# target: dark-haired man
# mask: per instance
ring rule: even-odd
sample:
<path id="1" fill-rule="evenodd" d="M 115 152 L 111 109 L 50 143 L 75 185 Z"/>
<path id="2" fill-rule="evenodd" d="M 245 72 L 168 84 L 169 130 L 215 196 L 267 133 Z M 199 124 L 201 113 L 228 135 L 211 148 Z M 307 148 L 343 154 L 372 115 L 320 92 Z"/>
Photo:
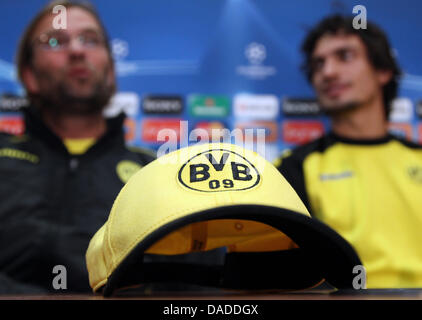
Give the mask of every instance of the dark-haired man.
<path id="1" fill-rule="evenodd" d="M 307 36 L 302 47 L 305 57 L 304 70 L 314 88 L 321 108 L 331 118 L 331 131 L 319 139 L 285 154 L 276 164 L 281 172 L 294 187 L 313 215 L 335 229 L 355 247 L 366 268 L 368 288 L 409 288 L 422 287 L 422 197 L 422 150 L 420 146 L 394 137 L 388 133 L 388 119 L 392 101 L 396 95 L 400 71 L 386 37 L 382 30 L 372 23 L 368 23 L 367 29 L 353 29 L 353 17 L 331 16 L 320 22 Z"/>
<path id="2" fill-rule="evenodd" d="M 125 144 L 123 127 L 124 115 L 109 119 L 104 118 L 103 112 L 116 88 L 113 62 L 106 32 L 93 8 L 86 5 L 60 1 L 48 5 L 34 18 L 22 37 L 17 57 L 18 72 L 31 104 L 25 112 L 25 133 L 21 136 L 0 134 L 0 293 L 69 292 L 90 291 L 85 261 L 85 253 L 90 239 L 107 218 L 115 198 L 131 174 L 155 158 L 152 154 L 141 150 L 128 149 Z M 54 18 L 53 7 L 59 4 L 66 6 L 67 29 L 55 29 L 53 22 Z"/>

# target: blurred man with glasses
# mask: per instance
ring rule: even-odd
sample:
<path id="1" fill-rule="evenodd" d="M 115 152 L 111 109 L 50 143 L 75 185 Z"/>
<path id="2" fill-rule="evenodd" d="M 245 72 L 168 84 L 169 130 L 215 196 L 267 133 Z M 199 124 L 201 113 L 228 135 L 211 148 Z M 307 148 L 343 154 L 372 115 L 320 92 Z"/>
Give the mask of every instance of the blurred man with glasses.
<path id="1" fill-rule="evenodd" d="M 89 5 L 59 0 L 44 7 L 25 30 L 17 54 L 18 75 L 26 91 L 30 106 L 24 111 L 25 131 L 22 136 L 0 135 L 0 294 L 59 292 L 81 292 L 90 290 L 85 263 L 85 252 L 91 237 L 105 221 L 116 196 L 130 176 L 153 159 L 151 152 L 125 146 L 123 125 L 125 114 L 107 120 L 102 113 L 116 90 L 115 71 L 107 34 L 95 10 Z M 66 7 L 66 29 L 56 29 L 53 22 L 57 15 L 52 11 L 57 4 Z"/>

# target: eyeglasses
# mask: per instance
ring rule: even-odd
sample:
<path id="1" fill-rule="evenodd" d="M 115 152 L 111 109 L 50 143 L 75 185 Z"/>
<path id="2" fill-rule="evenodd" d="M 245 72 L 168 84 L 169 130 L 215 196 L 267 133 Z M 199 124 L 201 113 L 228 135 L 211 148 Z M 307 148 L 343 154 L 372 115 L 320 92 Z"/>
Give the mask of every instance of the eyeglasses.
<path id="1" fill-rule="evenodd" d="M 43 33 L 35 40 L 34 45 L 44 50 L 49 51 L 60 51 L 67 50 L 72 44 L 73 40 L 77 41 L 78 45 L 85 49 L 95 49 L 99 48 L 104 47 L 105 43 L 104 37 L 96 31 L 91 30 L 85 31 L 75 36 L 71 36 L 65 32 L 59 32 Z"/>

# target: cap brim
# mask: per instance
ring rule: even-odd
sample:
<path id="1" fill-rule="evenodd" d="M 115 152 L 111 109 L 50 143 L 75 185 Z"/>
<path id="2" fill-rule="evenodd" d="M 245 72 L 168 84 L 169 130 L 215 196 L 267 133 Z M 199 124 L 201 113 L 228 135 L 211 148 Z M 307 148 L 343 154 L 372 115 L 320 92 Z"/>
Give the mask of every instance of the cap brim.
<path id="1" fill-rule="evenodd" d="M 208 275 L 201 276 L 201 272 L 205 272 L 206 266 L 193 266 L 182 268 L 184 274 L 180 277 L 180 281 L 189 281 L 190 276 L 198 284 L 216 286 L 227 288 L 256 289 L 258 285 L 260 289 L 283 289 L 295 287 L 294 290 L 314 284 L 319 279 L 324 279 L 337 289 L 351 288 L 354 275 L 352 271 L 354 266 L 362 264 L 356 252 L 348 242 L 330 227 L 314 218 L 290 210 L 277 207 L 257 205 L 235 205 L 214 208 L 191 214 L 175 220 L 153 231 L 128 254 L 109 277 L 103 289 L 104 296 L 110 296 L 115 290 L 128 286 L 160 279 L 160 274 L 165 282 L 169 277 L 165 270 L 178 269 L 173 265 L 160 264 L 161 268 L 155 266 L 146 273 L 143 257 L 146 250 L 155 243 L 170 233 L 182 227 L 196 222 L 220 219 L 238 219 L 255 221 L 267 224 L 279 230 L 289 237 L 299 246 L 299 250 L 286 250 L 282 252 L 271 253 L 263 252 L 228 254 L 225 268 L 220 271 L 210 265 Z"/>

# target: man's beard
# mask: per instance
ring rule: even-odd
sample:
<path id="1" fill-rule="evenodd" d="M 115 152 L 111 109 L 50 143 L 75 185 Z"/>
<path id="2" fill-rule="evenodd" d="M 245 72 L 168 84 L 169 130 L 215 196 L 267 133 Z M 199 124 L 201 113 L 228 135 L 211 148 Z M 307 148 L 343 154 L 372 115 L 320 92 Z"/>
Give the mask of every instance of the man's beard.
<path id="1" fill-rule="evenodd" d="M 92 85 L 93 87 L 89 95 L 81 96 L 76 94 L 70 90 L 67 84 L 63 82 L 56 82 L 50 81 L 53 85 L 47 92 L 41 93 L 30 97 L 33 102 L 39 109 L 59 115 L 89 115 L 101 113 L 109 102 L 111 97 L 114 93 L 116 88 L 114 82 L 111 84 L 107 84 L 107 81 L 104 76 Z"/>
<path id="2" fill-rule="evenodd" d="M 331 117 L 338 116 L 356 109 L 361 105 L 361 103 L 356 101 L 347 102 L 342 104 L 326 106 L 320 101 L 318 101 L 320 108 L 322 112 L 323 113 Z"/>

